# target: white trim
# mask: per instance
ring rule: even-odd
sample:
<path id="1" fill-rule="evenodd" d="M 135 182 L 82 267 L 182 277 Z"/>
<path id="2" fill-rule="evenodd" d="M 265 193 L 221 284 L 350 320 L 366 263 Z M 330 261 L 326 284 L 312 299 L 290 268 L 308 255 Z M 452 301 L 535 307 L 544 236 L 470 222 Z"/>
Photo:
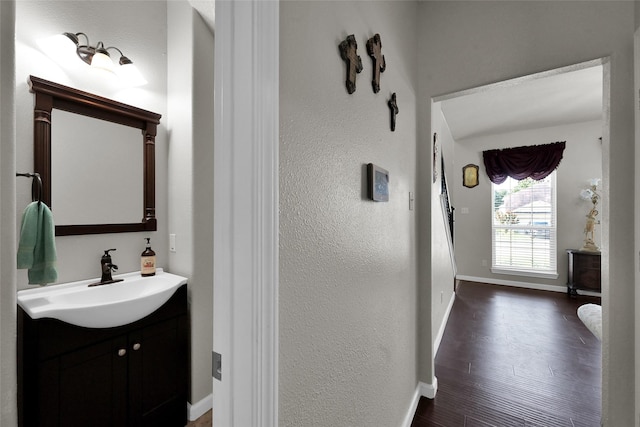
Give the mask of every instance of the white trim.
<path id="1" fill-rule="evenodd" d="M 434 383 L 430 384 L 419 382 L 413 395 L 412 400 L 407 413 L 400 427 L 410 427 L 414 419 L 418 404 L 421 397 L 425 397 L 431 399 L 435 398 L 437 390 L 437 379 L 438 378 L 434 377 Z"/>
<path id="2" fill-rule="evenodd" d="M 440 327 L 434 341 L 434 347 L 433 351 L 434 357 L 437 355 L 439 347 L 441 343 L 447 323 L 455 300 L 456 295 L 454 291 L 452 294 Z"/>
<path id="3" fill-rule="evenodd" d="M 434 375 L 433 379 L 433 383 L 431 384 L 420 382 L 418 383 L 418 387 L 420 391 L 420 395 L 427 398 L 432 399 L 434 399 L 437 393 L 438 383 L 437 379 Z"/>
<path id="4" fill-rule="evenodd" d="M 419 401 L 421 396 L 420 393 L 420 389 L 419 385 L 415 389 L 409 409 L 400 427 L 411 427 Z"/>
<path id="5" fill-rule="evenodd" d="M 490 278 L 486 278 L 462 275 L 457 275 L 455 279 L 473 282 L 492 284 L 497 285 L 531 289 L 566 293 L 567 289 L 566 287 L 544 284 L 528 282 L 523 282 Z M 578 294 L 583 295 L 601 297 L 601 293 L 583 290 L 578 290 Z"/>
<path id="6" fill-rule="evenodd" d="M 279 2 L 258 0 L 238 1 L 216 0 L 214 143 L 214 264 L 213 333 L 214 351 L 222 355 L 221 380 L 213 380 L 213 425 L 229 427 L 278 427 L 278 226 L 279 69 Z"/>
<path id="7" fill-rule="evenodd" d="M 492 267 L 491 272 L 495 274 L 512 275 L 527 277 L 542 278 L 547 279 L 551 279 L 555 280 L 559 276 L 557 272 L 528 271 L 524 270 L 515 270 L 497 267 Z"/>
<path id="8" fill-rule="evenodd" d="M 189 421 L 195 421 L 207 412 L 212 409 L 213 401 L 213 394 L 210 394 L 194 404 L 187 402 L 187 409 L 188 417 Z"/>
<path id="9" fill-rule="evenodd" d="M 16 215 L 16 107 L 15 103 L 16 77 L 15 55 L 16 43 L 15 37 L 16 1 L 0 1 L 0 97 L 2 101 L 0 108 L 0 232 L 2 239 L 0 249 L 0 310 L 0 384 L 0 426 L 17 426 L 17 388 L 16 351 L 16 312 L 17 308 L 16 291 L 17 278 L 16 257 L 17 244 Z M 25 186 L 24 182 L 20 181 L 20 185 Z"/>
<path id="10" fill-rule="evenodd" d="M 640 104 L 640 29 L 637 29 L 634 34 L 634 113 L 635 132 L 634 136 L 635 156 L 635 165 L 640 164 L 640 108 L 638 107 Z M 640 282 L 640 223 L 638 215 L 634 215 L 634 253 L 638 253 L 638 256 L 634 256 L 634 277 L 635 289 L 638 289 Z M 635 412 L 636 426 L 640 426 L 640 357 L 635 357 L 635 375 L 634 379 L 635 395 Z M 640 292 L 636 291 L 634 297 L 634 309 L 635 325 L 640 325 Z M 636 326 L 634 330 L 634 346 L 636 355 L 640 355 L 640 328 Z M 634 204 L 635 212 L 640 212 L 640 196 L 638 192 L 634 192 Z M 635 177 L 634 181 L 637 189 L 640 182 L 640 168 L 635 167 Z M 603 365 L 603 371 L 607 368 Z"/>

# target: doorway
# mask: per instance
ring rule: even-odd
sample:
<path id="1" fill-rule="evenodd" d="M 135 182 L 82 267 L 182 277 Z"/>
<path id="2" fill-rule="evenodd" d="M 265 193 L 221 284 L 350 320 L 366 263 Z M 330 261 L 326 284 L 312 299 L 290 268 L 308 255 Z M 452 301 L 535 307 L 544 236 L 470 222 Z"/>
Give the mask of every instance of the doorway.
<path id="1" fill-rule="evenodd" d="M 609 182 L 609 58 L 599 59 L 446 95 L 433 99 L 432 110 L 432 130 L 438 134 L 439 147 L 447 163 L 445 168 L 450 185 L 455 213 L 455 255 L 457 271 L 456 279 L 565 292 L 568 259 L 565 250 L 583 244 L 584 215 L 589 211 L 590 205 L 579 198 L 580 189 L 588 187 L 590 178 L 601 178 L 603 182 Z M 558 171 L 558 204 L 564 206 L 563 213 L 559 213 L 558 224 L 564 227 L 558 232 L 557 255 L 557 278 L 543 279 L 534 276 L 499 275 L 491 271 L 492 259 L 491 227 L 493 211 L 491 207 L 491 184 L 484 171 L 482 150 L 551 143 L 567 139 L 565 156 Z M 462 169 L 469 164 L 480 166 L 480 185 L 474 188 L 464 187 Z M 601 246 L 608 238 L 609 221 L 602 215 L 596 239 Z M 602 274 L 602 300 L 608 297 L 608 277 Z M 602 357 L 603 384 L 607 374 L 607 357 Z M 608 265 L 608 253 L 602 252 L 602 266 Z M 601 211 L 608 212 L 608 199 L 604 197 Z M 603 387 L 603 402 L 607 397 L 607 388 Z M 438 235 L 433 229 L 432 236 Z"/>

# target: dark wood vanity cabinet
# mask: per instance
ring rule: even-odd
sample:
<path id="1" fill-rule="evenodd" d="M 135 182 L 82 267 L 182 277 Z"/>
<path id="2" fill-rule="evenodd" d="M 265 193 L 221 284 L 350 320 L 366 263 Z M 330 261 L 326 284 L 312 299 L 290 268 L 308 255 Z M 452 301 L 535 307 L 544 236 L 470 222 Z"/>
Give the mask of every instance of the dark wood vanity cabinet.
<path id="1" fill-rule="evenodd" d="M 18 379 L 19 426 L 56 427 L 126 427 L 184 427 L 187 422 L 188 352 L 187 288 L 184 284 L 163 306 L 147 317 L 131 324 L 115 328 L 97 329 L 78 327 L 53 319 L 32 319 L 18 307 Z"/>
<path id="2" fill-rule="evenodd" d="M 601 256 L 600 252 L 590 252 L 571 249 L 568 249 L 568 273 L 567 292 L 569 296 L 577 296 L 577 290 L 586 290 L 596 292 L 601 292 Z"/>

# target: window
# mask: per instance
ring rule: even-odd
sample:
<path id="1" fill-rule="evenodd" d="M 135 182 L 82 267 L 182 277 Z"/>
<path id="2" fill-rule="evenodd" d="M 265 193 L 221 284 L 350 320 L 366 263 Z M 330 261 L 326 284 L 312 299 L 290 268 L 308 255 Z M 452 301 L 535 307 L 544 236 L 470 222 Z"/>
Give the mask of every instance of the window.
<path id="1" fill-rule="evenodd" d="M 557 278 L 556 217 L 556 173 L 554 172 L 538 182 L 530 178 L 518 180 L 509 177 L 501 184 L 492 184 L 492 205 L 493 209 L 492 232 L 492 272 L 550 278 Z"/>

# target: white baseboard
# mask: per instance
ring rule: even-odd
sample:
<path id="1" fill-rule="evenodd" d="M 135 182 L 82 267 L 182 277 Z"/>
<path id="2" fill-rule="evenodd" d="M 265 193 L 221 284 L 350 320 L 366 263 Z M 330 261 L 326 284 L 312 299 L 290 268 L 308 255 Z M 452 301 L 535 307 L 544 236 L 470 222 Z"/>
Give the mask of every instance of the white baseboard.
<path id="1" fill-rule="evenodd" d="M 419 382 L 413 395 L 412 401 L 401 427 L 410 427 L 413 421 L 415 414 L 421 396 L 431 399 L 435 398 L 437 390 L 437 379 L 435 376 L 433 379 L 433 384 L 428 384 L 421 382 Z"/>
<path id="2" fill-rule="evenodd" d="M 436 356 L 447 324 L 455 299 L 456 294 L 452 292 L 452 294 L 444 316 L 437 334 L 434 341 L 433 356 Z"/>
<path id="3" fill-rule="evenodd" d="M 194 404 L 187 402 L 187 409 L 188 417 L 189 421 L 194 421 L 203 415 L 212 408 L 213 399 L 213 395 L 211 394 Z"/>
<path id="4" fill-rule="evenodd" d="M 545 284 L 498 279 L 490 278 L 475 277 L 473 276 L 457 275 L 455 279 L 474 282 L 493 284 L 504 286 L 508 286 L 531 289 L 566 293 L 568 288 L 559 286 Z M 592 296 L 601 297 L 601 293 L 583 290 L 578 290 L 578 294 Z"/>
<path id="5" fill-rule="evenodd" d="M 419 382 L 418 387 L 421 396 L 423 396 L 430 399 L 434 399 L 436 395 L 438 382 L 436 377 L 434 375 L 433 380 L 433 384 L 428 384 L 423 382 Z"/>

